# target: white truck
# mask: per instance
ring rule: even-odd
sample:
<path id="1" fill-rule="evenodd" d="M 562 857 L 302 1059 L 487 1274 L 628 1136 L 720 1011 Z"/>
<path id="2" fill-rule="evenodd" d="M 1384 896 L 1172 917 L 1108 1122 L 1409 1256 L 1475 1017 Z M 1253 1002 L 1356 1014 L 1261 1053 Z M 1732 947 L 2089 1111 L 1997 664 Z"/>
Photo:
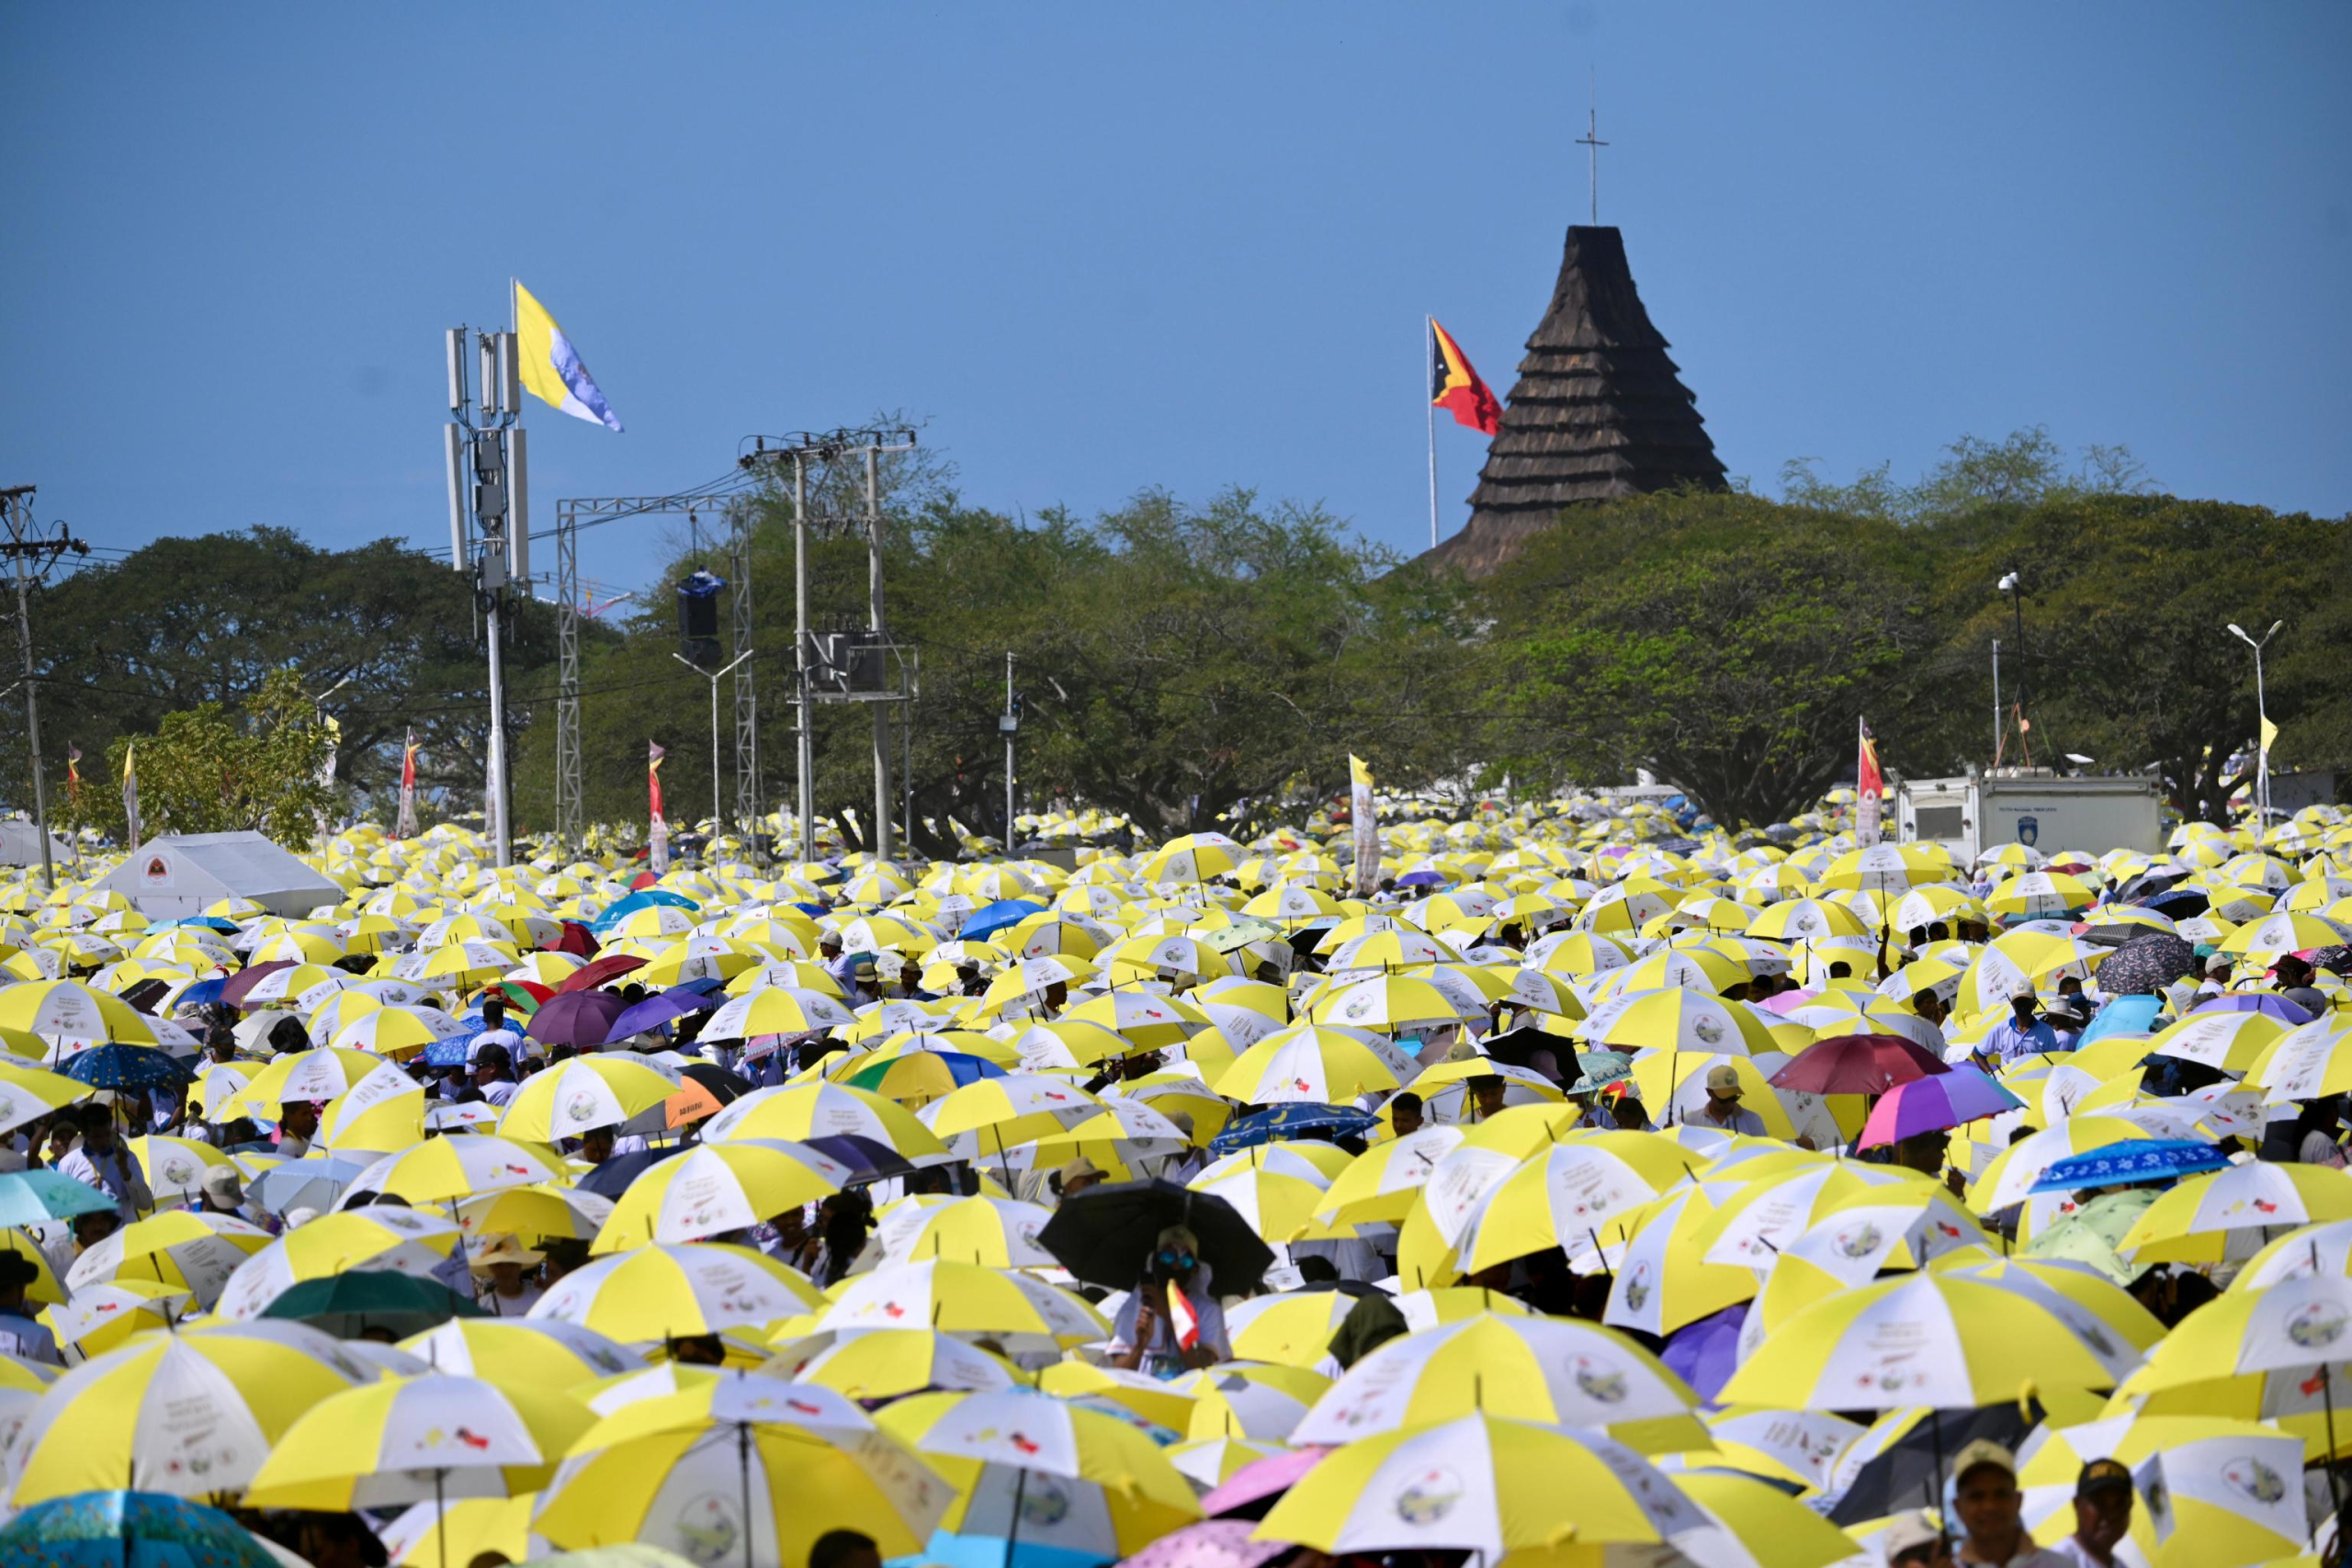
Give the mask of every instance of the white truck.
<path id="1" fill-rule="evenodd" d="M 1901 781 L 1896 800 L 1898 836 L 1903 842 L 1940 842 L 1965 867 L 1984 851 L 2018 841 L 2047 855 L 2064 850 L 2095 855 L 2117 848 L 2153 853 L 2163 849 L 2165 831 L 2160 782 L 2150 776 L 2064 777 L 2043 769 L 2007 769 L 1956 778 Z"/>

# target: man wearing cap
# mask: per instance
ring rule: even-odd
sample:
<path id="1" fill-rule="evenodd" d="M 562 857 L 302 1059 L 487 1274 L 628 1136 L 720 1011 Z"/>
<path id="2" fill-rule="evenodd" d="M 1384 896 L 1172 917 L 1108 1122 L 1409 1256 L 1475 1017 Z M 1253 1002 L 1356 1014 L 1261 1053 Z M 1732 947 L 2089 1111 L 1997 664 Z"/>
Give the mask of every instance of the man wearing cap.
<path id="1" fill-rule="evenodd" d="M 2056 1052 L 2060 1047 L 2054 1032 L 2048 1023 L 2036 1018 L 2038 1000 L 2030 985 L 2018 987 L 2011 998 L 2012 1018 L 2003 1021 L 1987 1032 L 1979 1046 L 1980 1052 L 2003 1064 L 2029 1055 Z"/>
<path id="2" fill-rule="evenodd" d="M 253 1221 L 257 1217 L 245 1211 L 241 1174 L 235 1166 L 225 1162 L 207 1167 L 201 1179 L 197 1212 L 220 1214 Z"/>
<path id="3" fill-rule="evenodd" d="M 2075 1531 L 2057 1546 L 2052 1555 L 2068 1568 L 2114 1568 L 2118 1548 L 2130 1532 L 2135 1484 L 2127 1467 L 2113 1458 L 2098 1458 L 2086 1462 L 2079 1472 L 2074 1500 Z"/>
<path id="4" fill-rule="evenodd" d="M 1702 1114 L 1704 1123 L 1738 1134 L 1767 1136 L 1765 1123 L 1758 1113 L 1742 1106 L 1743 1090 L 1736 1070 L 1727 1063 L 1710 1068 L 1705 1077 L 1707 1100 Z"/>
<path id="5" fill-rule="evenodd" d="M 2015 1459 L 2008 1450 L 1985 1438 L 1965 1444 L 1954 1459 L 1952 1471 L 1954 1511 L 1965 1535 L 1955 1562 L 1984 1568 L 2072 1568 L 2067 1559 L 2033 1543 L 2021 1519 L 2022 1497 L 2016 1482 Z"/>

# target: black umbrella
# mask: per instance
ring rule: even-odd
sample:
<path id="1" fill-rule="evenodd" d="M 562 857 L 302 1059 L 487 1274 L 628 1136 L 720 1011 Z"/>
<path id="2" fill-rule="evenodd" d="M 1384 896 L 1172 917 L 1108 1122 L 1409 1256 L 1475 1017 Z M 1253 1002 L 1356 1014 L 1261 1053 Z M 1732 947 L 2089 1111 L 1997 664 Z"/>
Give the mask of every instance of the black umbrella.
<path id="1" fill-rule="evenodd" d="M 2041 1415 L 2038 1405 L 2030 1420 L 2014 1402 L 1971 1410 L 1934 1411 L 1862 1466 L 1828 1517 L 1842 1527 L 1879 1518 L 1905 1510 L 1942 1506 L 1937 1495 L 1952 1458 L 1972 1440 L 1989 1439 L 2013 1451 Z"/>
<path id="2" fill-rule="evenodd" d="M 575 1184 L 581 1190 L 617 1201 L 636 1177 L 661 1161 L 684 1152 L 684 1145 L 669 1145 L 617 1156 L 605 1161 Z"/>
<path id="3" fill-rule="evenodd" d="M 689 1061 L 682 1069 L 684 1076 L 703 1087 L 723 1106 L 751 1092 L 753 1086 L 747 1077 L 713 1063 Z"/>
<path id="4" fill-rule="evenodd" d="M 1272 1251 L 1245 1219 L 1227 1201 L 1161 1179 L 1102 1185 L 1069 1196 L 1038 1235 L 1038 1243 L 1080 1280 L 1112 1289 L 1133 1289 L 1139 1281 L 1155 1239 L 1163 1229 L 1179 1224 L 1190 1229 L 1198 1241 L 1200 1260 L 1213 1271 L 1215 1287 L 1220 1294 L 1252 1292 L 1273 1259 Z"/>
<path id="5" fill-rule="evenodd" d="M 2197 972 L 2199 965 L 2193 944 L 2171 933 L 2152 931 L 2132 939 L 2099 963 L 2095 973 L 2100 988 L 2113 997 L 2158 992 L 2174 982 Z"/>

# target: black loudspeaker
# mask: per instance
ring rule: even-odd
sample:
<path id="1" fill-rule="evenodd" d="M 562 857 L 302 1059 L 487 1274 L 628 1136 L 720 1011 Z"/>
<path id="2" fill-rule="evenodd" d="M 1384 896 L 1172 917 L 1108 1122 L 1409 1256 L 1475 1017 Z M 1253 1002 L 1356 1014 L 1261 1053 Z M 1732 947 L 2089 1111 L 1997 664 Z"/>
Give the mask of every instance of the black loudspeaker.
<path id="1" fill-rule="evenodd" d="M 720 666 L 717 595 L 726 585 L 725 581 L 699 569 L 681 582 L 677 591 L 680 645 L 683 657 L 701 668 L 710 671 Z"/>

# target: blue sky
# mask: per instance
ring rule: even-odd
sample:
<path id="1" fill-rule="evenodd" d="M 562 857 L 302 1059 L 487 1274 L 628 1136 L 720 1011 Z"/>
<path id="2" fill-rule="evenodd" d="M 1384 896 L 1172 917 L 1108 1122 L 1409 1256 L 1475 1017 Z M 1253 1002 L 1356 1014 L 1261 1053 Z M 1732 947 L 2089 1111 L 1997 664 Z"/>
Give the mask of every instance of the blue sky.
<path id="1" fill-rule="evenodd" d="M 266 523 L 338 543 L 390 534 L 442 542 L 440 329 L 504 318 L 504 278 L 519 275 L 562 321 L 629 429 L 618 437 L 534 405 L 534 499 L 677 490 L 719 475 L 747 434 L 835 424 L 899 406 L 925 418 L 976 504 L 1098 511 L 1152 486 L 1199 498 L 1230 483 L 1330 505 L 1369 537 L 1408 549 L 1426 543 L 1420 314 L 1442 319 L 1500 392 L 1549 293 L 1564 225 L 1585 214 L 1587 74 L 1599 81 L 1602 220 L 1623 226 L 1638 281 L 1731 469 L 1770 486 L 1790 456 L 1917 473 L 1953 437 L 2044 423 L 2062 444 L 2127 443 L 2167 489 L 2335 514 L 2351 508 L 2352 267 L 2352 10 L 2338 6 L 1372 5 L 9 6 L 0 16 L 10 91 L 0 96 L 0 201 L 10 220 L 0 320 L 0 473 L 99 546 Z M 609 527 L 584 551 L 592 576 L 634 581 L 659 559 L 653 531 Z M 1443 523 L 1459 527 L 1482 443 L 1440 430 Z"/>

